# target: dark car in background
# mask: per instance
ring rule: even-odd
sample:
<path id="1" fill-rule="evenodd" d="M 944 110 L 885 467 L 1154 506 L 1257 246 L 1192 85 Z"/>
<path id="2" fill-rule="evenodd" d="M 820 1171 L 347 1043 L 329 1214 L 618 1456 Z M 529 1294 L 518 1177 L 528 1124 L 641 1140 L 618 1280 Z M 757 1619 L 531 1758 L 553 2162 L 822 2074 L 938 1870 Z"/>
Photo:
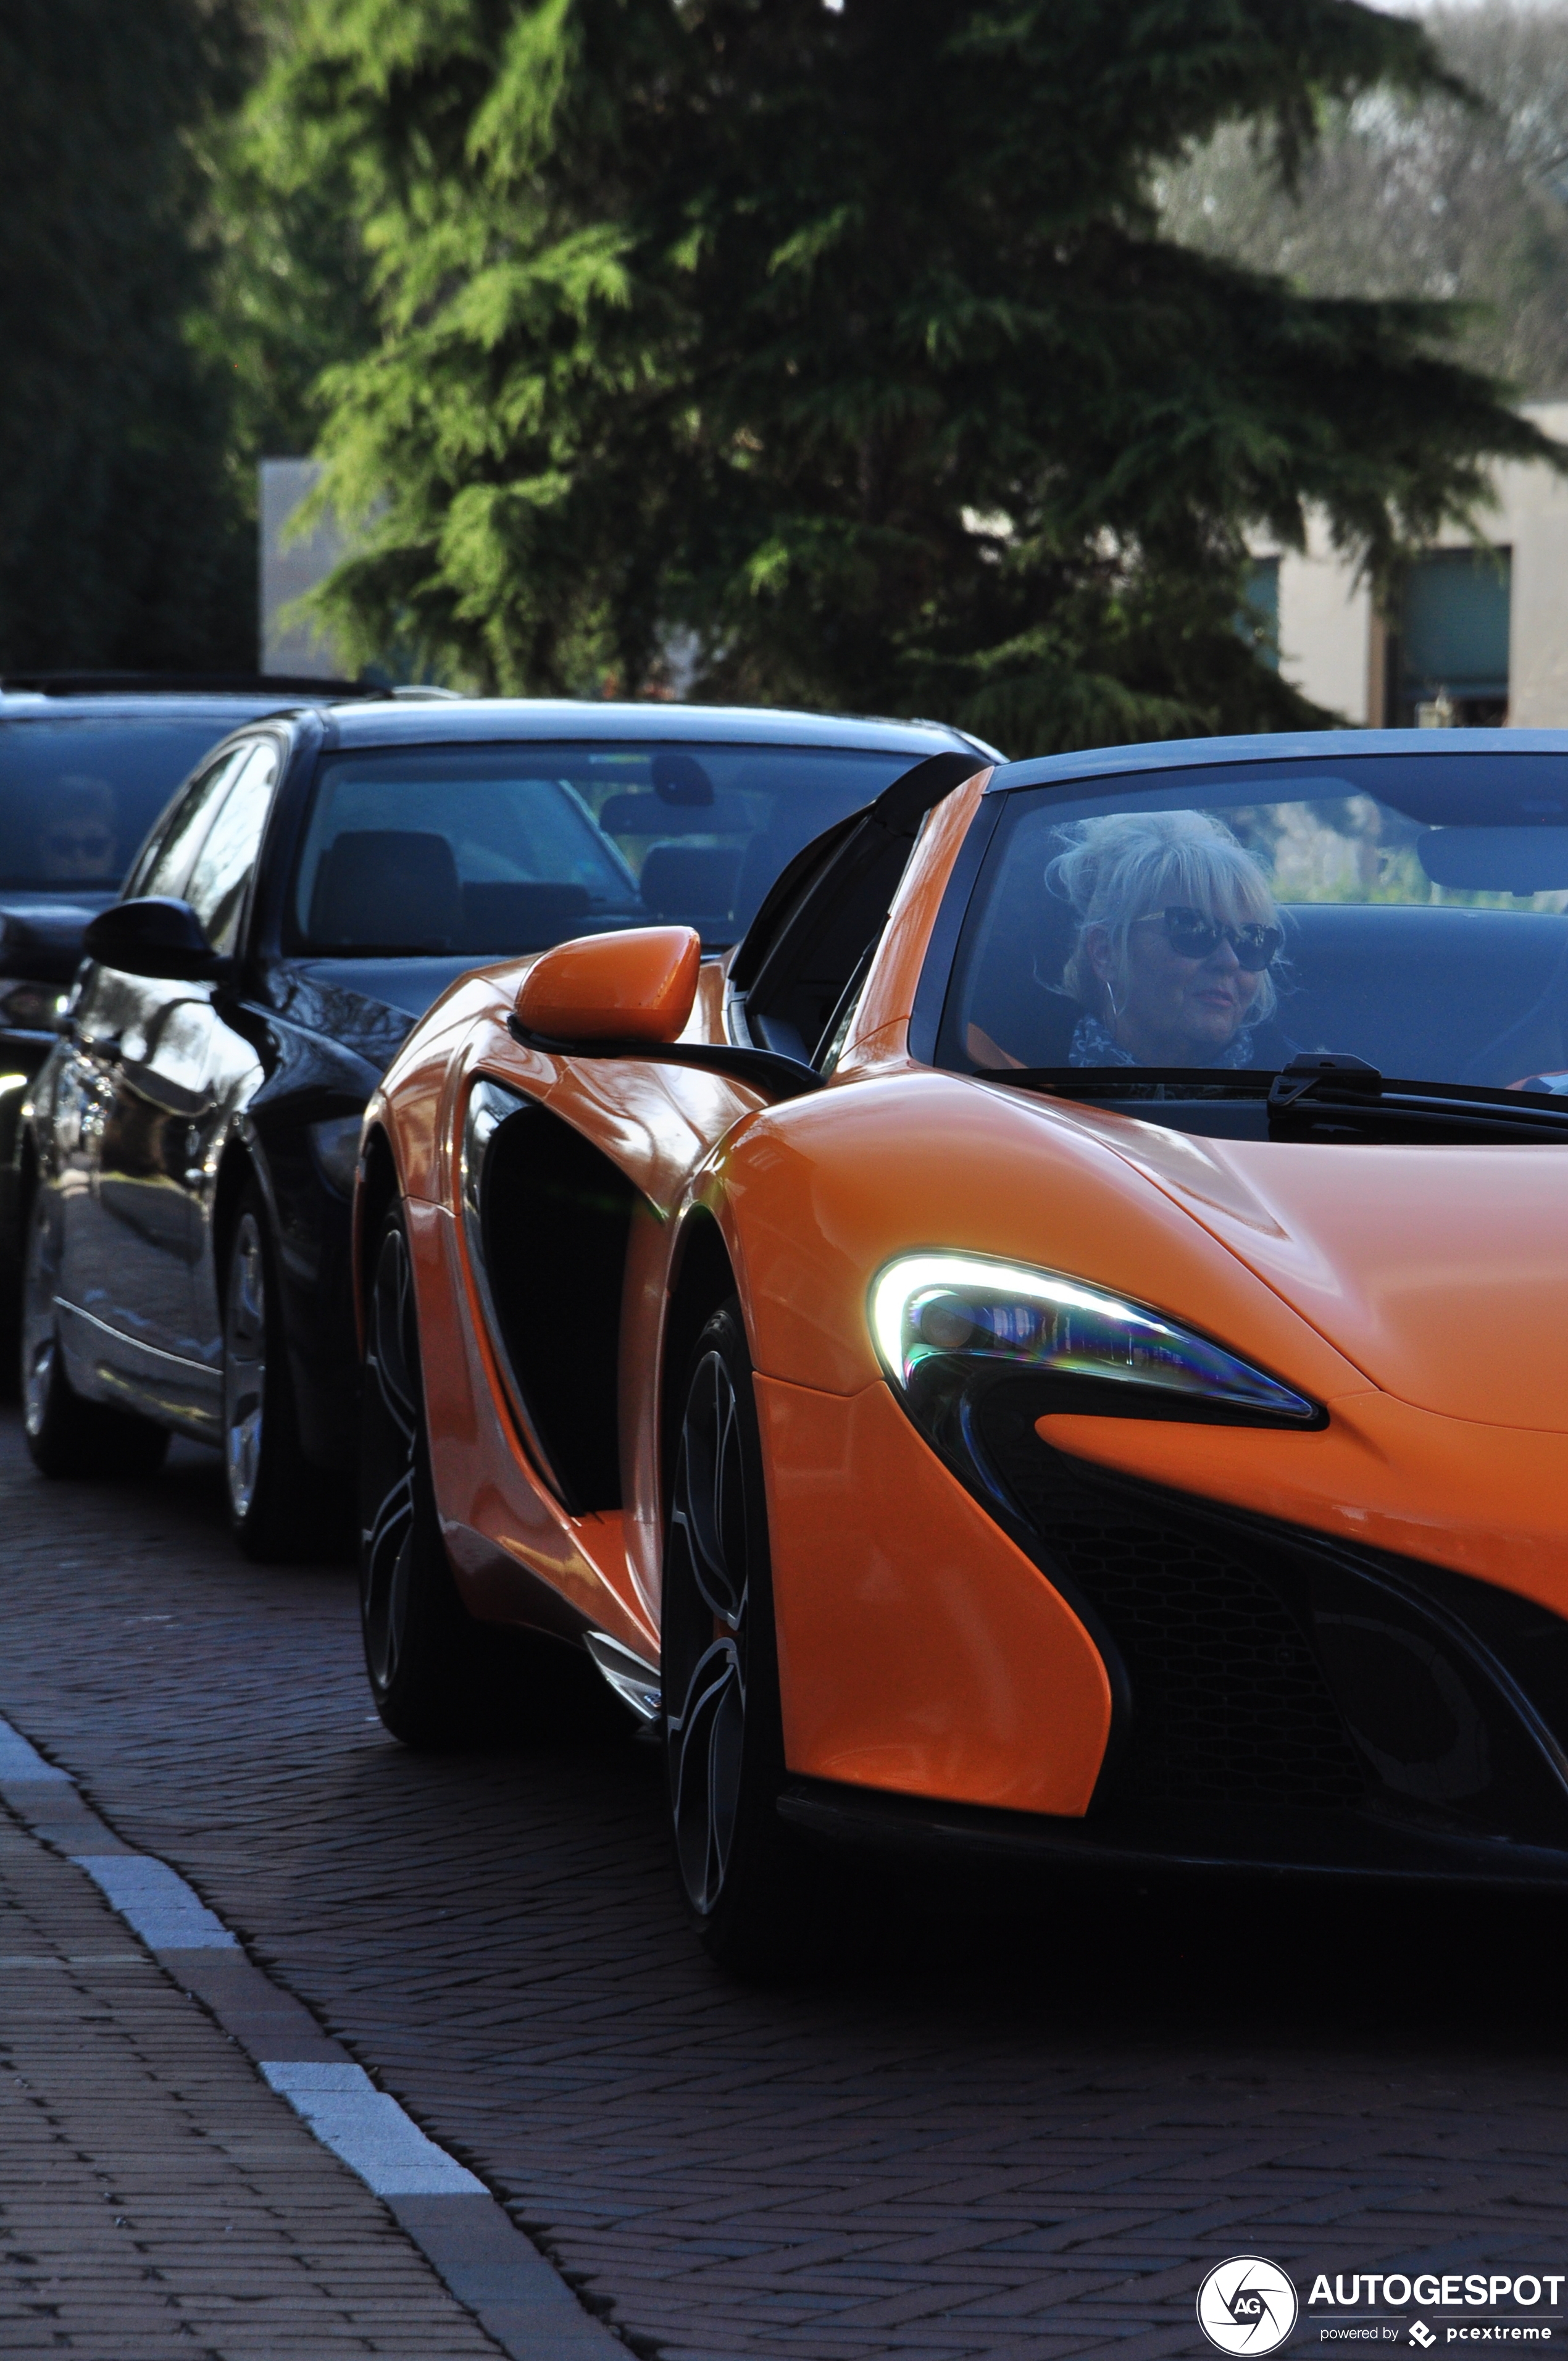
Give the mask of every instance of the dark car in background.
<path id="1" fill-rule="evenodd" d="M 466 970 L 582 936 L 668 921 L 690 924 L 715 958 L 739 939 L 773 882 L 806 844 L 933 752 L 994 751 L 942 726 L 719 708 L 476 700 L 447 705 L 369 704 L 296 712 L 240 730 L 203 764 L 138 853 L 122 899 L 93 919 L 62 1037 L 43 1066 L 25 1112 L 22 1378 L 27 1436 L 38 1465 L 51 1475 L 156 1465 L 172 1431 L 222 1448 L 233 1531 L 252 1554 L 273 1558 L 320 1546 L 355 1454 L 356 1365 L 350 1280 L 350 1202 L 362 1114 L 371 1090 L 413 1023 Z"/>
<path id="2" fill-rule="evenodd" d="M 82 674 L 9 676 L 0 681 L 0 1322 L 13 1310 L 19 1264 L 16 1193 L 19 1117 L 25 1093 L 57 1037 L 59 1012 L 82 955 L 82 935 L 90 918 L 115 897 L 132 858 L 173 793 L 212 747 L 243 723 L 282 708 L 357 695 L 347 684 L 281 677 L 251 680 Z"/>

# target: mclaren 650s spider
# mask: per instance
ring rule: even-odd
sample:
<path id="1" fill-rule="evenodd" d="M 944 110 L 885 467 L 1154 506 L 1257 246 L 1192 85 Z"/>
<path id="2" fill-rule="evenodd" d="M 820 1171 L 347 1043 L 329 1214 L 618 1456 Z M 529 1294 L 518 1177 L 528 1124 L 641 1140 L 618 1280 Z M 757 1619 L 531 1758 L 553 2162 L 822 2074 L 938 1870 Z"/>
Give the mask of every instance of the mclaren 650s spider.
<path id="1" fill-rule="evenodd" d="M 496 1624 L 579 1644 L 664 1749 L 674 1855 L 691 1918 L 715 1958 L 740 1967 L 764 1958 L 834 1845 L 1102 1861 L 1258 1865 L 1326 1876 L 1568 1883 L 1568 734 L 1358 732 L 1113 749 L 997 767 L 959 750 L 925 759 L 793 860 L 735 950 L 713 957 L 689 928 L 632 926 L 470 973 L 418 1024 L 368 1106 L 359 1161 L 356 1257 L 363 1349 L 363 1608 L 369 1676 L 386 1726 L 414 1745 L 463 1730 Z"/>

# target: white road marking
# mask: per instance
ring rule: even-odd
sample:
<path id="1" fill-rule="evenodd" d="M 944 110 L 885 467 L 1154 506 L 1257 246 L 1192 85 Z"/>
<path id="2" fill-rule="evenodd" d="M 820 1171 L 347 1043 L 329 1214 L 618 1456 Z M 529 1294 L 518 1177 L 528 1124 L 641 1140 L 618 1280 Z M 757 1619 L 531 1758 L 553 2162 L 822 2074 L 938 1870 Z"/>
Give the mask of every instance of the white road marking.
<path id="1" fill-rule="evenodd" d="M 485 2195 L 485 2185 L 424 2136 L 392 2097 L 376 2090 L 363 2069 L 352 2064 L 302 2061 L 261 2061 L 259 2070 L 271 2087 L 286 2098 L 319 2138 L 378 2195 Z"/>
<path id="2" fill-rule="evenodd" d="M 237 1940 L 176 1872 L 157 1857 L 126 1854 L 71 1856 L 89 1875 L 112 1905 L 151 1949 L 238 1949 Z"/>
<path id="3" fill-rule="evenodd" d="M 0 1784 L 54 1782 L 71 1784 L 69 1773 L 48 1763 L 26 1740 L 5 1721 L 0 1719 Z"/>

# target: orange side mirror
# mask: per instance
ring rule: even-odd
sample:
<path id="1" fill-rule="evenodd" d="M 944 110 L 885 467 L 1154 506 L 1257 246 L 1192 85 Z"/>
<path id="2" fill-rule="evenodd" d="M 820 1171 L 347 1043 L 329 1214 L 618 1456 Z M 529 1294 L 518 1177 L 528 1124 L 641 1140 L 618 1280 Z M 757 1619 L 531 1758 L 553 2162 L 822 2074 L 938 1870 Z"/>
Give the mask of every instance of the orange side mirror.
<path id="1" fill-rule="evenodd" d="M 696 994 L 701 949 L 698 933 L 685 927 L 660 927 L 582 938 L 562 944 L 543 954 L 528 972 L 518 994 L 517 1017 L 530 1032 L 561 1041 L 618 1039 L 672 1043 L 689 1021 Z"/>

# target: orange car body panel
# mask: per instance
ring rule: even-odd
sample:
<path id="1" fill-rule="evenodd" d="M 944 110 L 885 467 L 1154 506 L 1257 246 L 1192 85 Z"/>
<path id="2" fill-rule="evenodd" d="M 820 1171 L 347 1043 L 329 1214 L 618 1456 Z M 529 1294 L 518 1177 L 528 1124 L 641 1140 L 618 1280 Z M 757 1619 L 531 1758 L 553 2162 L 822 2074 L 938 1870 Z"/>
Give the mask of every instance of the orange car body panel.
<path id="1" fill-rule="evenodd" d="M 730 1257 L 754 1362 L 769 1495 L 787 1760 L 798 1773 L 916 1795 L 1069 1816 L 1085 1810 L 1105 1749 L 1112 1706 L 1103 1664 L 1074 1611 L 927 1446 L 883 1380 L 866 1319 L 871 1280 L 894 1255 L 939 1246 L 1026 1261 L 1139 1298 L 1206 1333 L 1327 1407 L 1329 1425 L 1315 1434 L 1084 1415 L 1042 1420 L 1041 1433 L 1078 1460 L 1483 1577 L 1568 1614 L 1561 1427 L 1568 1423 L 1568 1337 L 1556 1310 L 1568 1261 L 1550 1148 L 1343 1148 L 1210 1138 L 916 1065 L 907 1033 L 929 932 L 985 781 L 982 774 L 939 805 L 920 835 L 828 1088 L 777 1105 L 729 1077 L 656 1061 L 548 1054 L 521 1046 L 505 1026 L 532 962 L 518 960 L 464 979 L 425 1019 L 389 1069 L 367 1120 L 388 1138 L 410 1214 L 436 1490 L 459 1584 L 474 1612 L 500 1620 L 550 1621 L 550 1603 L 652 1656 L 658 1643 L 663 1328 L 685 1223 L 698 1206 L 714 1216 Z M 540 1101 L 614 1161 L 636 1187 L 618 1344 L 624 1510 L 574 1520 L 530 1462 L 510 1414 L 466 1258 L 456 1151 L 469 1087 L 482 1071 Z M 724 1040 L 724 966 L 706 960 L 685 1040 Z"/>
<path id="2" fill-rule="evenodd" d="M 786 1759 L 794 1771 L 838 1782 L 1063 1816 L 1086 1810 L 1111 1732 L 1112 1694 L 1102 1661 L 1075 1613 L 926 1445 L 880 1380 L 848 1400 L 760 1377 L 755 1385 L 771 1486 L 772 1548 Z"/>
<path id="3" fill-rule="evenodd" d="M 981 804 L 990 769 L 976 774 L 935 808 L 922 831 L 894 897 L 886 931 L 859 1001 L 837 1070 L 847 1077 L 876 1067 L 888 1059 L 900 1062 L 905 1060 L 907 1029 L 928 939 L 955 861 Z"/>
<path id="4" fill-rule="evenodd" d="M 1379 1549 L 1447 1566 L 1527 1596 L 1568 1619 L 1568 1543 L 1563 1516 L 1564 1444 L 1562 1435 L 1442 1418 L 1369 1389 L 1335 1400 L 1330 1424 L 1318 1433 L 1186 1425 L 1150 1421 L 1054 1415 L 1039 1422 L 1044 1437 L 1066 1453 L 1106 1467 Z"/>

